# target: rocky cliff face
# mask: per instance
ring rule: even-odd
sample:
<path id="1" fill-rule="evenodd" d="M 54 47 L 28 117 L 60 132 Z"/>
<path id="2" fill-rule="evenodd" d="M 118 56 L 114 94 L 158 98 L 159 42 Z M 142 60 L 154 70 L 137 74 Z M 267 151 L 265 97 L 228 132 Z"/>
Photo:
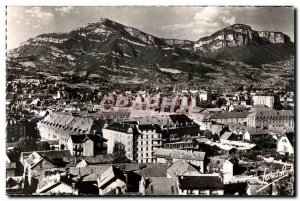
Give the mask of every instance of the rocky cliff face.
<path id="1" fill-rule="evenodd" d="M 136 29 L 107 19 L 102 19 L 95 23 L 91 23 L 67 33 L 56 33 L 42 34 L 23 43 L 20 47 L 8 52 L 9 61 L 24 61 L 27 59 L 34 62 L 37 69 L 57 73 L 68 71 L 72 71 L 79 72 L 84 71 L 94 74 L 98 74 L 102 76 L 114 76 L 127 77 L 130 79 L 138 78 L 150 80 L 157 79 L 162 83 L 166 80 L 180 80 L 191 81 L 193 77 L 197 78 L 209 79 L 212 73 L 228 73 L 228 64 L 223 60 L 228 60 L 241 61 L 245 63 L 258 65 L 272 62 L 280 60 L 293 54 L 293 45 L 290 41 L 289 37 L 282 33 L 276 32 L 258 32 L 254 30 L 248 25 L 236 24 L 221 30 L 207 37 L 201 39 L 196 42 L 186 40 L 168 39 L 159 38 Z M 280 45 L 291 44 L 290 46 L 283 46 Z"/>
<path id="2" fill-rule="evenodd" d="M 211 35 L 200 39 L 194 44 L 193 49 L 196 51 L 207 53 L 205 52 L 213 52 L 222 48 L 227 47 L 235 47 L 246 46 L 250 44 L 263 44 L 263 45 L 267 44 L 290 43 L 290 38 L 286 35 L 280 32 L 261 31 L 257 31 L 253 30 L 250 26 L 241 24 L 237 24 L 230 26 L 219 31 Z"/>
<path id="3" fill-rule="evenodd" d="M 269 41 L 274 44 L 277 43 L 289 43 L 291 42 L 290 37 L 285 34 L 281 32 L 277 32 L 263 31 L 258 31 L 259 37 L 267 39 Z"/>

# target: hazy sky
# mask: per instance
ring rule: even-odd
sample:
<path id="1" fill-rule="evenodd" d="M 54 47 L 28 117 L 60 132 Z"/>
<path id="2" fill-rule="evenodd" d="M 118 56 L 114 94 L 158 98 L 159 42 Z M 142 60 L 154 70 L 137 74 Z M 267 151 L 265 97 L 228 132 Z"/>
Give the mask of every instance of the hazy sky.
<path id="1" fill-rule="evenodd" d="M 289 35 L 294 42 L 294 12 L 293 8 L 279 7 L 69 7 L 27 7 L 7 7 L 7 48 L 10 49 L 17 47 L 23 42 L 42 33 L 61 32 L 68 32 L 87 23 L 97 22 L 102 17 L 116 21 L 122 24 L 136 28 L 153 35 L 165 38 L 186 39 L 195 41 L 202 37 L 209 35 L 220 29 L 235 23 L 247 24 L 256 30 L 281 31 Z"/>

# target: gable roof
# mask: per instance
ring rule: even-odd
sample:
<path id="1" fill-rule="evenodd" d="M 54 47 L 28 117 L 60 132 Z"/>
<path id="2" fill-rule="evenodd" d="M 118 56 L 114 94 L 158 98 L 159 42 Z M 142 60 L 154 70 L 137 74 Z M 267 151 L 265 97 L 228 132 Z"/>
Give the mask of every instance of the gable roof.
<path id="1" fill-rule="evenodd" d="M 114 181 L 117 179 L 119 179 L 125 182 L 126 180 L 125 176 L 124 175 L 121 170 L 113 166 L 112 166 L 109 168 L 101 175 L 99 180 L 98 181 L 98 188 L 103 189 L 104 189 Z"/>
<path id="2" fill-rule="evenodd" d="M 196 172 L 200 174 L 200 172 L 194 167 L 188 163 L 182 160 L 179 160 L 175 162 L 167 169 L 167 171 L 172 177 L 181 176 L 183 175 L 187 172 Z"/>
<path id="3" fill-rule="evenodd" d="M 72 183 L 75 183 L 76 185 L 76 181 L 70 178 L 68 178 L 65 176 L 63 176 L 59 175 L 49 180 L 48 178 L 45 178 L 40 181 L 38 185 L 38 187 L 36 191 L 38 193 L 46 193 L 53 188 L 60 185 L 65 185 L 69 187 L 75 191 L 79 190 L 78 189 L 74 187 L 73 187 Z M 63 193 L 62 191 L 61 193 Z"/>
<path id="4" fill-rule="evenodd" d="M 78 135 L 74 134 L 76 135 L 70 135 L 70 139 L 71 139 L 73 143 L 84 143 L 89 140 L 91 140 L 96 143 L 99 142 L 107 142 L 107 140 L 106 139 L 101 137 L 101 136 L 93 134 L 82 134 Z"/>
<path id="5" fill-rule="evenodd" d="M 227 132 L 223 132 L 225 133 L 220 137 L 220 139 L 227 140 L 232 136 L 230 135 L 234 135 L 233 134 L 232 132 L 225 131 Z"/>
<path id="6" fill-rule="evenodd" d="M 223 184 L 222 179 L 218 176 L 181 176 L 183 177 L 178 177 L 179 184 L 179 188 L 184 189 L 191 189 L 189 190 L 198 189 L 204 189 L 202 190 L 211 189 L 223 189 Z"/>

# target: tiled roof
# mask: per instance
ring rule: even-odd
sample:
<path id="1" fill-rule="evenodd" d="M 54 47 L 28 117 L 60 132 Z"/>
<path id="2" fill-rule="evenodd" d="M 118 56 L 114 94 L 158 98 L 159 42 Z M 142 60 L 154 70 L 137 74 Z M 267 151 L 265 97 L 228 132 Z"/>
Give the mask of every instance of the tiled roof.
<path id="1" fill-rule="evenodd" d="M 53 129 L 64 130 L 64 131 L 80 133 L 90 133 L 94 122 L 94 119 L 90 117 L 80 116 L 81 117 L 75 116 L 71 115 L 73 114 L 63 113 L 50 113 L 50 114 L 46 116 L 43 120 L 41 120 L 38 124 L 42 126 L 53 127 Z"/>
<path id="2" fill-rule="evenodd" d="M 147 130 L 151 130 L 155 131 L 156 129 L 156 127 L 152 124 L 142 124 L 144 125 L 140 125 L 138 126 L 139 130 L 143 130 L 141 131 Z"/>
<path id="3" fill-rule="evenodd" d="M 234 133 L 230 132 L 225 132 L 221 137 L 221 139 L 225 140 L 229 139 L 229 137 Z"/>
<path id="4" fill-rule="evenodd" d="M 188 172 L 198 172 L 200 175 L 200 172 L 195 168 L 193 166 L 182 160 L 179 160 L 175 162 L 167 169 L 167 171 L 172 177 L 181 176 Z"/>
<path id="5" fill-rule="evenodd" d="M 156 157 L 174 158 L 179 159 L 192 160 L 196 160 L 203 161 L 205 158 L 205 152 L 193 151 L 178 150 L 172 149 L 167 149 L 159 148 L 155 150 L 153 155 L 158 156 Z"/>
<path id="6" fill-rule="evenodd" d="M 221 113 L 215 113 L 213 114 L 208 118 L 213 119 L 224 119 L 239 118 L 245 118 L 251 113 L 245 112 L 225 112 Z"/>
<path id="7" fill-rule="evenodd" d="M 129 124 L 123 123 L 119 123 L 115 122 L 117 123 L 113 123 L 105 128 L 106 129 L 120 132 L 127 133 L 129 132 L 129 128 L 131 128 L 134 126 Z"/>

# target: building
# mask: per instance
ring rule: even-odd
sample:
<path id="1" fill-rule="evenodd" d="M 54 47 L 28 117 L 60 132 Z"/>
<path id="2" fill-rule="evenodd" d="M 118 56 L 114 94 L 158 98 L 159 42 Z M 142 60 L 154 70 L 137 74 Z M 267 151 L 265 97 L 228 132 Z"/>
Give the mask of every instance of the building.
<path id="1" fill-rule="evenodd" d="M 71 178 L 71 175 L 64 173 L 59 173 L 59 171 L 55 172 L 54 170 L 53 174 L 51 171 L 45 171 L 45 178 L 41 179 L 38 183 L 38 184 L 35 195 L 78 195 L 79 193 L 77 186 L 79 179 L 80 178 L 76 177 Z"/>
<path id="2" fill-rule="evenodd" d="M 94 134 L 83 134 L 79 135 L 70 135 L 69 140 L 68 138 L 68 143 L 66 148 L 69 149 L 72 156 L 81 156 L 79 155 L 86 156 L 94 156 L 99 153 L 101 153 L 103 152 L 105 147 L 107 146 L 103 143 L 105 143 L 108 141 L 107 140 L 98 135 Z"/>
<path id="3" fill-rule="evenodd" d="M 177 178 L 159 177 L 149 177 L 147 181 L 149 181 L 147 187 L 145 187 L 145 195 L 150 196 L 171 196 L 178 195 L 178 187 Z"/>
<path id="4" fill-rule="evenodd" d="M 253 104 L 256 105 L 265 105 L 269 107 L 269 108 L 273 108 L 274 104 L 274 96 L 268 95 L 254 95 L 253 98 Z"/>
<path id="5" fill-rule="evenodd" d="M 36 175 L 34 175 L 37 170 L 37 172 L 39 171 L 47 169 L 51 169 L 59 167 L 65 167 L 66 164 L 63 161 L 59 160 L 55 160 L 58 158 L 70 157 L 70 151 L 68 150 L 64 150 L 56 151 L 50 150 L 52 151 L 47 151 L 27 152 L 22 152 L 20 157 L 20 161 L 24 167 L 24 169 L 23 176 L 26 177 L 27 175 L 27 179 L 30 186 L 32 182 L 32 178 Z"/>
<path id="6" fill-rule="evenodd" d="M 25 137 L 26 133 L 25 125 L 16 121 L 17 120 L 10 120 L 7 122 L 6 129 L 7 141 L 16 141 L 20 138 L 23 137 Z"/>
<path id="7" fill-rule="evenodd" d="M 201 102 L 209 100 L 208 99 L 208 92 L 206 91 L 201 91 L 199 94 L 199 98 Z"/>
<path id="8" fill-rule="evenodd" d="M 99 191 L 99 195 L 116 195 L 125 194 L 126 189 L 127 191 L 127 186 L 126 177 L 121 170 L 113 166 L 112 166 L 106 170 L 97 180 Z"/>
<path id="9" fill-rule="evenodd" d="M 257 111 L 252 113 L 248 115 L 247 120 L 247 126 L 259 128 L 267 128 L 286 127 L 294 127 L 294 111 L 290 110 L 284 110 L 280 111 L 273 110 L 269 111 Z"/>
<path id="10" fill-rule="evenodd" d="M 244 105 L 230 105 L 228 109 L 229 112 L 244 112 L 248 110 L 248 108 Z"/>
<path id="11" fill-rule="evenodd" d="M 204 175 L 200 176 L 186 176 L 178 177 L 178 189 L 179 195 L 224 195 L 224 187 L 222 179 L 220 176 L 209 176 Z"/>
<path id="12" fill-rule="evenodd" d="M 243 123 L 247 121 L 247 116 L 251 113 L 245 112 L 224 112 L 222 113 L 215 113 L 213 114 L 209 117 L 210 121 L 214 121 L 216 122 L 225 124 L 230 123 L 239 124 Z"/>
<path id="13" fill-rule="evenodd" d="M 136 149 L 137 151 L 136 136 L 134 136 L 134 125 L 123 123 L 112 123 L 112 124 L 103 129 L 103 137 L 108 140 L 107 141 L 107 153 L 112 154 L 117 148 L 120 152 L 124 152 L 126 157 L 131 160 L 136 160 L 137 156 Z"/>
<path id="14" fill-rule="evenodd" d="M 156 157 L 153 156 L 153 153 L 156 148 L 158 148 L 162 147 L 162 135 L 160 127 L 157 125 L 149 124 L 145 124 L 143 125 L 138 125 L 136 126 L 137 136 L 137 162 L 140 163 L 156 163 Z"/>
<path id="15" fill-rule="evenodd" d="M 135 161 L 139 163 L 156 163 L 156 159 L 153 155 L 153 151 L 157 148 L 162 146 L 162 136 L 160 127 L 156 124 L 139 124 L 139 122 L 128 122 L 126 123 L 114 123 L 103 129 L 103 135 L 107 140 L 107 149 L 108 153 L 112 153 L 117 150 L 113 149 L 121 149 L 125 154 L 128 159 Z"/>
<path id="16" fill-rule="evenodd" d="M 179 160 L 172 163 L 172 164 L 167 170 L 167 177 L 170 178 L 175 178 L 179 176 L 200 176 L 201 174 L 197 169 L 196 167 L 195 167 L 183 160 Z"/>
<path id="17" fill-rule="evenodd" d="M 22 176 L 14 176 L 12 177 L 7 177 L 6 180 L 6 192 L 9 196 L 10 194 L 14 195 L 18 195 L 17 194 L 21 195 L 24 194 L 24 184 L 25 184 L 24 180 Z"/>
<path id="18" fill-rule="evenodd" d="M 183 114 L 179 114 L 175 115 L 169 115 L 171 121 L 168 123 L 159 124 L 161 128 L 162 132 L 163 139 L 163 143 L 169 143 L 176 142 L 181 139 L 185 137 L 187 137 L 198 136 L 200 131 L 200 126 L 197 124 L 187 116 Z"/>
<path id="19" fill-rule="evenodd" d="M 203 173 L 205 170 L 205 152 L 193 151 L 180 150 L 168 149 L 159 148 L 154 151 L 154 156 L 157 157 L 157 163 L 167 163 L 167 161 L 173 163 L 179 160 L 182 160 L 193 165 L 197 167 L 199 171 Z"/>
<path id="20" fill-rule="evenodd" d="M 250 142 L 254 140 L 262 140 L 268 137 L 269 134 L 268 131 L 262 129 L 252 128 L 248 128 L 244 134 L 244 135 L 243 139 Z"/>
<path id="21" fill-rule="evenodd" d="M 294 142 L 290 142 L 289 138 L 287 136 L 283 136 L 278 140 L 277 145 L 277 152 L 281 154 L 286 154 L 286 153 L 290 155 L 294 154 L 294 147 L 292 143 Z"/>
<path id="22" fill-rule="evenodd" d="M 102 126 L 102 121 L 96 118 L 89 116 L 80 116 L 76 114 L 64 113 L 50 113 L 42 120 L 37 123 L 37 127 L 39 131 L 42 141 L 59 140 L 59 144 L 66 146 L 68 142 L 69 136 L 72 134 L 101 134 Z"/>

